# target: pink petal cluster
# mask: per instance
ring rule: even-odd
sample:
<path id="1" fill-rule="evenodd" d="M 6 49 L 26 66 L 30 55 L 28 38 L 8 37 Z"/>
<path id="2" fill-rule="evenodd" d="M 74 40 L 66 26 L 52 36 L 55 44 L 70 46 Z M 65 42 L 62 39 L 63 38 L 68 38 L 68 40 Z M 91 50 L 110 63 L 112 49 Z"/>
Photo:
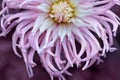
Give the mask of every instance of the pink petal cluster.
<path id="1" fill-rule="evenodd" d="M 72 1 L 70 2 L 75 1 L 79 3 L 75 3 L 78 7 L 79 5 L 81 9 L 80 16 L 79 14 L 76 20 L 72 24 L 68 25 L 67 25 L 63 28 L 58 24 L 51 23 L 47 17 L 43 14 L 45 12 L 44 7 L 39 9 L 38 9 L 37 5 L 38 6 L 41 4 L 47 4 L 49 5 L 51 1 L 56 1 L 54 0 L 3 0 L 2 6 L 2 10 L 0 12 L 0 22 L 2 30 L 0 34 L 0 36 L 4 36 L 8 34 L 14 27 L 16 29 L 15 30 L 12 37 L 12 42 L 14 53 L 20 57 L 21 57 L 20 52 L 19 54 L 18 49 L 21 51 L 23 58 L 25 62 L 28 73 L 30 77 L 33 76 L 32 67 L 34 67 L 36 64 L 33 60 L 35 54 L 38 54 L 40 58 L 40 62 L 44 65 L 43 66 L 49 74 L 51 78 L 51 80 L 55 77 L 57 77 L 61 80 L 65 80 L 63 74 L 71 75 L 67 70 L 68 68 L 73 67 L 74 63 L 78 67 L 80 67 L 82 62 L 86 65 L 82 66 L 82 70 L 84 70 L 89 67 L 94 63 L 97 61 L 98 63 L 102 61 L 100 58 L 101 56 L 105 56 L 105 52 L 112 51 L 116 48 L 111 47 L 113 44 L 113 38 L 116 34 L 117 29 L 120 24 L 120 19 L 115 13 L 110 10 L 114 5 L 120 5 L 120 1 L 118 0 L 69 0 Z M 17 12 L 12 12 L 14 10 Z M 62 1 L 66 1 L 68 0 L 64 0 Z M 55 27 L 50 27 L 53 26 Z"/>

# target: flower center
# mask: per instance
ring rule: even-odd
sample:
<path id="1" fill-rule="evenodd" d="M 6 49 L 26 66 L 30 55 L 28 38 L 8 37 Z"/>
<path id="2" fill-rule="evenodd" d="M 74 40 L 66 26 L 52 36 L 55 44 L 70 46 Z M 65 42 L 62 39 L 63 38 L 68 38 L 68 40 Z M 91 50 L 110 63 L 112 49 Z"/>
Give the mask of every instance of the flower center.
<path id="1" fill-rule="evenodd" d="M 65 0 L 61 0 L 63 1 L 58 1 L 54 3 L 51 7 L 50 12 L 50 16 L 55 22 L 60 23 L 70 23 L 71 22 L 73 17 L 74 17 L 74 6 L 73 8 L 69 1 Z"/>

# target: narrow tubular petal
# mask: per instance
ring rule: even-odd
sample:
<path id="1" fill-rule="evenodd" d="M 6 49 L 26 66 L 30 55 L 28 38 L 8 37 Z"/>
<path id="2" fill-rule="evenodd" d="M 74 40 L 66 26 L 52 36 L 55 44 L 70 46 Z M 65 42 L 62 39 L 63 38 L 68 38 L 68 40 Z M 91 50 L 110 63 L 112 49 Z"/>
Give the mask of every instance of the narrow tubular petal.
<path id="1" fill-rule="evenodd" d="M 72 32 L 71 28 L 72 30 L 71 26 L 72 27 L 71 25 L 67 25 L 66 30 L 66 34 L 68 37 L 68 39 L 70 39 L 72 34 L 71 30 Z"/>
<path id="2" fill-rule="evenodd" d="M 17 43 L 16 45 L 18 38 L 18 37 L 16 33 L 15 31 L 12 37 L 13 42 L 12 43 L 13 50 L 17 56 L 21 57 L 22 56 L 18 53 L 17 48 Z"/>
<path id="3" fill-rule="evenodd" d="M 78 52 L 78 57 L 79 57 L 83 54 L 86 49 L 87 43 L 86 45 L 86 41 L 84 37 L 79 29 L 74 27 L 72 30 L 75 35 L 77 40 L 81 45 L 81 49 L 79 53 Z"/>
<path id="4" fill-rule="evenodd" d="M 65 56 L 72 67 L 73 65 L 70 53 L 69 54 L 66 42 L 66 38 L 65 38 L 62 43 Z"/>
<path id="5" fill-rule="evenodd" d="M 32 32 L 34 35 L 36 31 L 38 31 L 39 28 L 47 17 L 49 17 L 45 14 L 40 14 L 42 15 L 38 16 L 34 24 L 34 26 Z"/>
<path id="6" fill-rule="evenodd" d="M 47 30 L 45 38 L 45 44 L 48 44 L 50 36 L 52 31 L 55 26 L 54 24 L 50 26 Z"/>
<path id="7" fill-rule="evenodd" d="M 50 27 L 52 27 L 50 26 L 54 23 L 53 22 L 52 20 L 48 18 L 49 19 L 46 19 L 40 27 L 40 32 L 42 33 L 47 29 Z"/>
<path id="8" fill-rule="evenodd" d="M 101 37 L 101 35 L 100 31 L 98 27 L 98 24 L 94 22 L 94 19 L 89 17 L 88 16 L 85 20 L 84 18 L 85 22 L 89 23 L 94 29 L 95 30 L 95 34 L 96 32 L 98 36 Z"/>
<path id="9" fill-rule="evenodd" d="M 66 26 L 64 25 L 59 25 L 58 28 L 58 34 L 60 38 L 61 42 L 62 42 L 66 34 Z"/>
<path id="10" fill-rule="evenodd" d="M 110 10 L 106 11 L 106 14 L 105 15 L 109 17 L 111 19 L 115 21 L 119 24 L 120 24 L 120 18 L 114 13 Z M 112 15 L 112 16 L 111 17 L 111 15 Z"/>
<path id="11" fill-rule="evenodd" d="M 28 55 L 28 60 L 29 64 L 33 67 L 36 66 L 36 63 L 33 61 L 35 50 L 31 49 Z"/>
<path id="12" fill-rule="evenodd" d="M 113 34 L 112 36 L 112 31 L 110 26 L 107 22 L 103 21 L 100 20 L 101 24 L 103 24 L 103 26 L 107 29 L 107 33 L 109 37 L 109 43 L 111 47 L 113 44 L 113 36 L 112 38 Z"/>
<path id="13" fill-rule="evenodd" d="M 46 60 L 47 64 L 52 71 L 57 72 L 59 71 L 53 66 L 52 57 L 52 55 L 51 57 L 48 53 L 46 56 Z"/>
<path id="14" fill-rule="evenodd" d="M 58 39 L 56 45 L 56 49 L 55 53 L 56 57 L 54 59 L 56 64 L 61 71 L 62 67 L 61 65 L 64 64 L 60 62 L 62 61 L 60 57 L 60 56 L 62 48 L 63 47 L 59 44 L 59 40 Z"/>
<path id="15" fill-rule="evenodd" d="M 37 7 L 37 8 L 44 12 L 49 12 L 49 8 L 50 8 L 48 4 L 42 4 L 38 6 Z"/>
<path id="16" fill-rule="evenodd" d="M 113 20 L 102 16 L 97 16 L 98 18 L 104 20 L 104 21 L 108 21 L 108 22 L 112 23 L 113 27 L 114 36 L 116 36 L 116 32 L 119 24 L 116 24 L 118 23 Z"/>
<path id="17" fill-rule="evenodd" d="M 82 29 L 85 33 L 86 34 L 90 36 L 96 44 L 100 50 L 101 48 L 100 43 L 99 42 L 93 34 L 86 28 L 82 28 Z"/>
<path id="18" fill-rule="evenodd" d="M 86 9 L 88 10 L 81 9 L 78 7 L 77 9 L 76 7 L 75 14 L 76 16 L 80 18 L 83 18 L 92 14 L 93 14 L 94 10 L 93 12 L 93 9 Z"/>
<path id="19" fill-rule="evenodd" d="M 90 26 L 90 25 L 84 22 L 78 18 L 75 18 L 73 22 L 74 25 L 78 27 L 81 27 Z"/>
<path id="20" fill-rule="evenodd" d="M 70 43 L 72 48 L 73 54 L 75 56 L 74 59 L 79 60 L 80 59 L 77 53 L 76 45 L 77 46 L 76 44 L 75 46 L 75 38 L 73 34 L 71 34 L 71 38 L 69 40 L 70 42 L 68 46 L 70 47 Z M 78 60 L 77 62 L 79 62 Z"/>
<path id="21" fill-rule="evenodd" d="M 96 44 L 95 45 L 95 41 L 94 43 L 93 40 L 89 37 L 86 35 L 85 36 L 87 40 L 88 40 L 90 44 L 92 49 L 90 55 L 93 56 L 97 55 L 98 51 L 100 51 Z"/>

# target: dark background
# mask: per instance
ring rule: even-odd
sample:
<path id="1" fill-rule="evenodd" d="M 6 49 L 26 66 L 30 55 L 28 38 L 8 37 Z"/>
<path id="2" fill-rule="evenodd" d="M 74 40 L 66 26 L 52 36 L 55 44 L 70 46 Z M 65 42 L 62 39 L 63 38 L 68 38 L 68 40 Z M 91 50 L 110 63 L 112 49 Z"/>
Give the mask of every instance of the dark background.
<path id="1" fill-rule="evenodd" d="M 29 79 L 27 74 L 26 72 L 25 65 L 23 59 L 21 59 L 15 55 L 12 49 L 12 39 L 11 41 L 12 32 L 5 37 L 0 37 L 0 80 L 50 80 L 49 76 L 45 70 L 41 65 L 41 63 L 37 62 L 38 66 L 34 67 L 33 69 L 34 73 L 34 77 L 30 79 Z M 107 53 L 107 57 L 102 59 L 104 60 L 104 63 L 101 63 L 98 65 L 95 64 L 86 70 L 85 71 L 81 71 L 81 69 L 77 69 L 76 67 L 68 69 L 74 75 L 72 76 L 66 76 L 66 79 L 69 80 L 120 80 L 120 29 L 119 27 L 117 34 L 117 35 L 114 40 L 114 47 L 115 45 L 118 49 L 118 50 L 112 53 Z M 120 15 L 120 7 L 116 6 L 112 9 L 119 17 Z M 1 0 L 0 2 L 1 4 Z"/>

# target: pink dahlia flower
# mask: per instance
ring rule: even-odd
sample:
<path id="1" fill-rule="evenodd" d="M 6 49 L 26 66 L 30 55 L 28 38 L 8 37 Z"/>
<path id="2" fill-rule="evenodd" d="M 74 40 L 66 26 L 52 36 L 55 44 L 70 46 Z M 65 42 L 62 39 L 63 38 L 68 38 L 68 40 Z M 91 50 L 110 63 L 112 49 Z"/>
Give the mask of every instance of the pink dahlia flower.
<path id="1" fill-rule="evenodd" d="M 38 54 L 40 58 L 40 62 L 44 65 L 43 66 L 49 74 L 52 80 L 56 77 L 57 77 L 61 80 L 65 80 L 65 79 L 63 75 L 64 74 L 72 75 L 67 71 L 68 68 L 73 67 L 74 63 L 77 67 L 81 66 L 81 63 L 86 63 L 82 66 L 82 70 L 84 70 L 89 67 L 95 62 L 97 61 L 98 63 L 102 61 L 100 58 L 101 56 L 105 56 L 105 52 L 112 51 L 116 48 L 112 48 L 113 42 L 113 34 L 115 37 L 117 29 L 120 24 L 120 18 L 110 10 L 115 4 L 120 5 L 120 1 L 118 0 L 3 0 L 2 7 L 2 9 L 0 13 L 1 17 L 0 20 L 2 31 L 0 34 L 0 36 L 4 36 L 10 32 L 14 27 L 16 27 L 12 37 L 13 49 L 16 55 L 21 56 L 19 53 L 18 49 L 20 50 L 26 64 L 26 66 L 28 73 L 30 77 L 33 76 L 32 69 L 36 64 L 33 60 L 35 54 Z M 13 10 L 17 10 L 14 13 Z"/>

